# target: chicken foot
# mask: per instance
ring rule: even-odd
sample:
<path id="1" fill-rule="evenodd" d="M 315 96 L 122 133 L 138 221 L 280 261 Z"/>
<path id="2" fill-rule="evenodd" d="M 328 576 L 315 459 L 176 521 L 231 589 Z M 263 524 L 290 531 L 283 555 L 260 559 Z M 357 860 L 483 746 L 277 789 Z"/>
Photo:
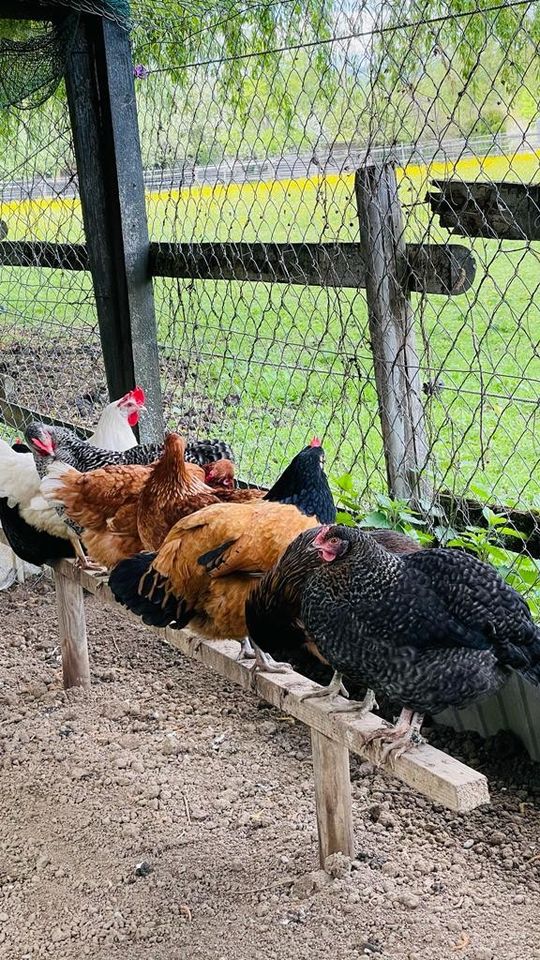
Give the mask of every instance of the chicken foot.
<path id="1" fill-rule="evenodd" d="M 378 705 L 374 691 L 368 688 L 364 697 L 361 701 L 352 700 L 345 704 L 341 705 L 333 705 L 328 712 L 335 713 L 343 713 L 350 712 L 355 714 L 359 718 L 370 712 L 374 709 L 378 709 Z"/>
<path id="2" fill-rule="evenodd" d="M 310 699 L 327 699 L 331 702 L 340 694 L 347 699 L 349 698 L 348 692 L 344 686 L 342 680 L 342 673 L 335 671 L 329 684 L 321 689 L 310 691 L 304 694 L 299 698 L 301 702 Z"/>
<path id="3" fill-rule="evenodd" d="M 253 672 L 265 672 L 274 673 L 291 672 L 293 668 L 290 663 L 275 661 L 272 656 L 264 651 L 253 642 L 250 637 L 246 636 L 240 642 L 240 650 L 237 661 L 249 660 L 253 661 Z"/>
<path id="4" fill-rule="evenodd" d="M 374 692 L 368 688 L 362 701 L 358 701 L 354 700 L 342 705 L 338 704 L 334 705 L 333 702 L 338 695 L 341 695 L 347 699 L 350 698 L 348 692 L 344 686 L 342 680 L 342 674 L 336 671 L 333 676 L 329 685 L 321 690 L 314 691 L 303 695 L 300 700 L 329 698 L 331 706 L 328 713 L 354 713 L 357 718 L 361 718 L 373 709 L 378 707 Z"/>
<path id="5" fill-rule="evenodd" d="M 415 744 L 423 742 L 420 732 L 423 720 L 423 714 L 416 712 L 409 708 L 403 708 L 397 722 L 394 727 L 380 727 L 365 737 L 364 744 L 380 741 L 382 749 L 380 762 L 383 763 L 390 759 L 394 760 L 398 758 Z"/>
<path id="6" fill-rule="evenodd" d="M 78 569 L 103 573 L 107 571 L 107 568 L 100 564 L 96 563 L 88 558 L 85 554 L 80 540 L 76 533 L 68 528 L 68 537 L 73 546 L 76 556 L 74 564 Z"/>

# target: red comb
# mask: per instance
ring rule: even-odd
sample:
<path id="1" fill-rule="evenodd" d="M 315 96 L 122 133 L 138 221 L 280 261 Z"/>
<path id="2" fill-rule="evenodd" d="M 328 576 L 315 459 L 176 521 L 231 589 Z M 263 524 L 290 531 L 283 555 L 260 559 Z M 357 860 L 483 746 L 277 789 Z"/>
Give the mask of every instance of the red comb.
<path id="1" fill-rule="evenodd" d="M 14 442 L 17 444 L 22 444 L 22 440 L 21 439 L 17 437 Z"/>
<path id="2" fill-rule="evenodd" d="M 321 440 L 317 437 L 313 437 L 309 445 L 311 447 L 319 447 L 323 444 L 321 444 Z"/>
<path id="3" fill-rule="evenodd" d="M 133 399 L 137 404 L 142 405 L 145 403 L 145 393 L 142 387 L 137 386 L 131 391 L 131 395 Z"/>

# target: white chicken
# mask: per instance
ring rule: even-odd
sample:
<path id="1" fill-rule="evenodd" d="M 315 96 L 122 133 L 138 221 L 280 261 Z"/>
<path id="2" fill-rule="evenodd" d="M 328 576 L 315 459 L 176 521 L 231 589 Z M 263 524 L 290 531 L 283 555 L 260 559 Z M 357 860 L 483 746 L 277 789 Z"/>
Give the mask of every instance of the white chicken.
<path id="1" fill-rule="evenodd" d="M 14 533 L 18 544 L 24 541 L 26 558 L 32 551 L 32 530 L 25 530 L 25 524 L 37 531 L 72 542 L 75 549 L 79 552 L 78 538 L 69 528 L 53 506 L 40 496 L 40 479 L 32 453 L 15 452 L 10 445 L 0 438 L 0 498 L 7 498 L 7 507 L 11 509 L 3 516 L 3 524 L 7 539 L 11 541 L 10 532 L 7 521 L 15 526 Z M 88 441 L 91 445 L 105 449 L 122 452 L 137 445 L 137 440 L 131 428 L 137 424 L 140 412 L 144 409 L 144 391 L 139 386 L 119 399 L 107 405 L 103 411 L 93 434 Z M 38 565 L 44 562 L 46 558 L 36 555 L 32 562 Z M 39 544 L 35 549 L 39 553 Z"/>

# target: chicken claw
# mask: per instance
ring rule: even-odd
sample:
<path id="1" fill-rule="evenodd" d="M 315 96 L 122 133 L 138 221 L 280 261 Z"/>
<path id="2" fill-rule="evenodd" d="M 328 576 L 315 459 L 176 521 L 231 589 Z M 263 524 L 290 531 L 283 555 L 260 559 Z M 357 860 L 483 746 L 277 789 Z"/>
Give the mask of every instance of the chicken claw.
<path id="1" fill-rule="evenodd" d="M 374 709 L 378 709 L 378 704 L 376 700 L 375 694 L 372 690 L 368 688 L 362 701 L 351 700 L 347 704 L 331 706 L 329 713 L 354 713 L 357 718 L 361 718 Z"/>
<path id="2" fill-rule="evenodd" d="M 271 655 L 267 653 L 255 644 L 249 637 L 245 637 L 240 643 L 241 646 L 237 661 L 242 661 L 247 659 L 253 661 L 252 669 L 253 675 L 257 672 L 279 673 L 288 672 L 292 672 L 293 668 L 290 663 L 275 661 Z"/>
<path id="3" fill-rule="evenodd" d="M 413 746 L 423 742 L 420 731 L 423 720 L 423 715 L 408 708 L 403 708 L 399 718 L 394 727 L 382 727 L 378 728 L 364 738 L 364 744 L 380 741 L 381 747 L 380 764 L 390 760 L 394 761 Z"/>
<path id="4" fill-rule="evenodd" d="M 304 694 L 299 698 L 301 702 L 310 699 L 327 699 L 331 702 L 340 694 L 348 699 L 349 695 L 342 681 L 342 673 L 335 671 L 329 684 L 321 689 L 314 691 L 310 691 Z"/>
<path id="5" fill-rule="evenodd" d="M 240 651 L 237 658 L 237 661 L 250 660 L 256 660 L 256 655 L 251 639 L 247 636 L 240 641 Z"/>

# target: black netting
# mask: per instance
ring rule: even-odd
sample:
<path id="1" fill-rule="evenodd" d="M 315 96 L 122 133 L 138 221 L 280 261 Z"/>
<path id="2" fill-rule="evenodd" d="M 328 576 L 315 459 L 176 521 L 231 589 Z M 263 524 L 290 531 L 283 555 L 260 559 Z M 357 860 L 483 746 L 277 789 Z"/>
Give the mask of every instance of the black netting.
<path id="1" fill-rule="evenodd" d="M 55 25 L 31 24 L 17 24 L 17 33 L 25 34 L 25 38 L 2 37 L 2 29 L 0 21 L 0 111 L 17 106 L 28 109 L 37 108 L 53 95 L 63 76 L 66 46 L 72 41 L 77 24 L 77 17 L 70 16 Z"/>

